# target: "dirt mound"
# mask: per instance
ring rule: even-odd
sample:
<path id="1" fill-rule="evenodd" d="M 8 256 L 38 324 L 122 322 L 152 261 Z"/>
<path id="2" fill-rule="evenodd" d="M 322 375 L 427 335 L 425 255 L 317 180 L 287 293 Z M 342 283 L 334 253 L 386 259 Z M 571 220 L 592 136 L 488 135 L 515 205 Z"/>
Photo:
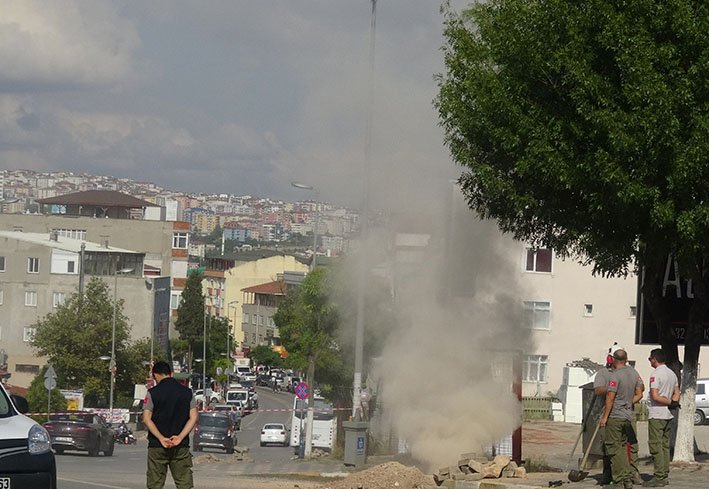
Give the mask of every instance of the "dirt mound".
<path id="1" fill-rule="evenodd" d="M 319 489 L 419 489 L 423 487 L 435 485 L 432 476 L 426 475 L 415 467 L 408 467 L 396 462 L 388 462 L 365 470 L 352 473 L 343 479 L 329 483 L 318 488 Z"/>

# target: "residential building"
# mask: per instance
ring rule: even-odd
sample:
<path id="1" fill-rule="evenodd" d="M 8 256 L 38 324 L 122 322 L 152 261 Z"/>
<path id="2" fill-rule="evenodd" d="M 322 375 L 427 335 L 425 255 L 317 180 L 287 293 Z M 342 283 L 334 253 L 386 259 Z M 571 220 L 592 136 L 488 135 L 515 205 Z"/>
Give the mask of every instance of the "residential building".
<path id="1" fill-rule="evenodd" d="M 243 345 L 251 349 L 259 345 L 269 344 L 275 338 L 280 338 L 278 330 L 275 325 L 273 318 L 281 301 L 285 298 L 287 288 L 284 280 L 277 280 L 242 289 L 242 319 L 241 328 L 244 335 Z"/>

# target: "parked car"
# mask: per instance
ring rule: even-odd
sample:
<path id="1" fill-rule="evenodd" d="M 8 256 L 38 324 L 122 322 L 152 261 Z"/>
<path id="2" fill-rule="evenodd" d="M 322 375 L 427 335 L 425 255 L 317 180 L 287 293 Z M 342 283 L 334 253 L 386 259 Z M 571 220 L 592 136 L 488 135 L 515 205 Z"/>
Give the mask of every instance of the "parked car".
<path id="1" fill-rule="evenodd" d="M 289 440 L 288 431 L 284 424 L 278 423 L 267 423 L 262 428 L 260 436 L 260 446 L 264 446 L 268 444 L 276 444 L 285 446 L 289 446 Z"/>
<path id="2" fill-rule="evenodd" d="M 709 417 L 709 379 L 705 378 L 697 380 L 697 389 L 695 398 L 696 400 L 696 404 L 694 416 L 694 424 L 697 425 L 704 424 Z"/>
<path id="3" fill-rule="evenodd" d="M 227 454 L 232 454 L 237 443 L 236 429 L 229 414 L 224 412 L 209 411 L 199 413 L 198 421 L 195 427 L 193 437 L 193 449 L 196 451 L 201 451 L 205 448 L 216 448 L 225 450 Z"/>
<path id="4" fill-rule="evenodd" d="M 57 454 L 63 454 L 65 450 L 87 451 L 90 456 L 98 456 L 99 452 L 103 452 L 104 456 L 112 456 L 114 448 L 115 431 L 105 420 L 101 415 L 87 411 L 67 411 L 67 412 L 50 415 L 49 421 L 43 424 L 50 436 L 52 447 Z"/>
<path id="5" fill-rule="evenodd" d="M 215 392 L 208 389 L 207 402 L 218 403 L 220 400 L 219 395 Z M 200 401 L 205 402 L 204 390 L 199 389 L 194 391 L 194 397 L 196 401 Z"/>
<path id="6" fill-rule="evenodd" d="M 224 412 L 228 414 L 231 418 L 236 430 L 240 430 L 243 409 L 241 407 L 239 402 L 238 406 L 234 404 L 218 404 L 213 406 L 212 410 L 216 412 Z"/>
<path id="7" fill-rule="evenodd" d="M 56 489 L 56 465 L 49 434 L 45 429 L 33 420 L 23 414 L 29 411 L 28 402 L 22 397 L 8 394 L 1 382 L 0 385 L 0 446 L 2 450 L 0 457 L 0 487 L 14 489 L 28 487 L 40 489 Z"/>

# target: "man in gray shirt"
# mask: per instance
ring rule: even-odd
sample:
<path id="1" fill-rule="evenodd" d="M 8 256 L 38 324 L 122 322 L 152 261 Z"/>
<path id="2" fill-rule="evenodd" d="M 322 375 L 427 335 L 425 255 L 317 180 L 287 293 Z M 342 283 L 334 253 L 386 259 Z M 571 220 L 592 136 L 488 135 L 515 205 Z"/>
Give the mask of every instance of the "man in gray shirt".
<path id="1" fill-rule="evenodd" d="M 613 352 L 613 367 L 608 384 L 605 406 L 600 421 L 600 426 L 605 428 L 605 438 L 604 443 L 606 452 L 611 459 L 611 466 L 613 482 L 617 488 L 632 489 L 633 483 L 633 474 L 629 463 L 627 448 L 629 442 L 636 442 L 637 438 L 632 425 L 634 417 L 634 405 L 643 397 L 644 385 L 637 371 L 627 363 L 627 354 L 623 349 Z"/>

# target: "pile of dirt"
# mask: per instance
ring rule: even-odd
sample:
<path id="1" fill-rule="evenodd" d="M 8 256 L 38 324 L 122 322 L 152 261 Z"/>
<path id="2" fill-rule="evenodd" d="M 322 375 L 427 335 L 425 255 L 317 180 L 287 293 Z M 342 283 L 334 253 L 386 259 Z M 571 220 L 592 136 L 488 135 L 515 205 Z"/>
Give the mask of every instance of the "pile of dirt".
<path id="1" fill-rule="evenodd" d="M 418 489 L 435 485 L 432 476 L 426 475 L 415 467 L 408 467 L 396 462 L 388 462 L 368 469 L 352 473 L 343 479 L 319 487 L 318 489 Z"/>

